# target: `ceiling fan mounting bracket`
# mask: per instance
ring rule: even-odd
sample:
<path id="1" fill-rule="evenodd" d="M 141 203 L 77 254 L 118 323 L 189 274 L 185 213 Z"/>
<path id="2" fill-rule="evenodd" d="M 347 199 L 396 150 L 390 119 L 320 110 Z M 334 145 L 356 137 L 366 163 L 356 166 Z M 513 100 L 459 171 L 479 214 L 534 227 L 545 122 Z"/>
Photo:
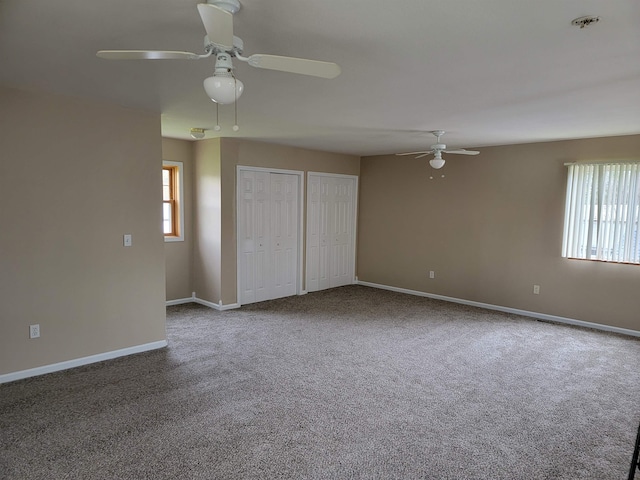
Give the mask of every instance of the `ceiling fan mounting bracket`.
<path id="1" fill-rule="evenodd" d="M 432 133 L 435 137 L 436 135 L 437 143 L 435 144 L 430 146 L 431 150 L 432 150 L 437 154 L 442 151 L 446 150 L 446 144 L 441 143 L 440 138 L 441 136 L 445 134 L 445 130 L 436 130 L 429 132 Z"/>
<path id="2" fill-rule="evenodd" d="M 572 20 L 571 24 L 575 26 L 577 26 L 581 29 L 585 28 L 585 27 L 595 23 L 599 22 L 600 18 L 599 16 L 589 15 L 581 17 Z"/>
<path id="3" fill-rule="evenodd" d="M 237 54 L 242 54 L 244 45 L 242 39 L 234 35 L 233 38 L 233 47 L 230 49 L 223 45 L 220 45 L 210 41 L 209 37 L 206 34 L 204 37 L 204 48 L 206 53 L 211 52 L 215 54 L 220 53 L 228 53 L 232 56 L 235 56 Z"/>
<path id="4" fill-rule="evenodd" d="M 239 0 L 207 0 L 206 3 L 220 8 L 232 14 L 236 13 L 240 10 L 241 6 Z"/>

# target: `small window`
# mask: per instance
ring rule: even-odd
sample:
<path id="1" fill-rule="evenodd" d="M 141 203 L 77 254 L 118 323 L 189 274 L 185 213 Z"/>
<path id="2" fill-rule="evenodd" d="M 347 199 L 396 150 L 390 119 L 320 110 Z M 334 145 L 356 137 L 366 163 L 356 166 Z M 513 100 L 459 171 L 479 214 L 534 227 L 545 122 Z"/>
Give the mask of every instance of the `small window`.
<path id="1" fill-rule="evenodd" d="M 615 163 L 609 164 L 569 164 L 567 187 L 562 257 L 613 262 L 640 264 L 640 163 Z"/>
<path id="2" fill-rule="evenodd" d="M 163 230 L 166 241 L 179 241 L 184 240 L 183 229 L 184 229 L 183 212 L 182 166 L 181 162 L 164 161 L 162 171 L 163 211 Z"/>

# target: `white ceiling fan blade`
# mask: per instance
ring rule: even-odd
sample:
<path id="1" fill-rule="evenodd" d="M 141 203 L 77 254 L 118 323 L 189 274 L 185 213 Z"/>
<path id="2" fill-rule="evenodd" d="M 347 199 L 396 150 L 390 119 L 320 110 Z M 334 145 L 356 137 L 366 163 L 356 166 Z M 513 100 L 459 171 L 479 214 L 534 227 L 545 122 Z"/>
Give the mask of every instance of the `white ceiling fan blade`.
<path id="1" fill-rule="evenodd" d="M 464 149 L 459 149 L 455 150 L 443 150 L 444 153 L 455 154 L 473 155 L 477 155 L 481 152 L 477 151 L 473 151 Z"/>
<path id="2" fill-rule="evenodd" d="M 281 71 L 330 79 L 337 77 L 341 73 L 341 69 L 336 63 L 290 57 L 262 54 L 255 54 L 250 56 L 247 60 L 250 65 L 259 68 Z"/>
<path id="3" fill-rule="evenodd" d="M 213 5 L 209 4 L 198 4 L 197 7 L 209 39 L 213 43 L 226 49 L 233 49 L 233 15 L 229 12 Z"/>
<path id="4" fill-rule="evenodd" d="M 434 152 L 426 152 L 424 153 L 419 155 L 415 157 L 415 159 L 419 159 L 429 155 L 433 153 Z"/>
<path id="5" fill-rule="evenodd" d="M 200 58 L 200 56 L 194 53 L 181 51 L 160 51 L 138 50 L 100 50 L 96 55 L 101 58 L 111 60 L 129 60 L 170 59 L 191 60 Z"/>
<path id="6" fill-rule="evenodd" d="M 430 151 L 409 152 L 405 153 L 399 153 L 395 154 L 398 156 L 415 155 L 427 155 L 433 153 L 433 150 L 428 150 Z"/>

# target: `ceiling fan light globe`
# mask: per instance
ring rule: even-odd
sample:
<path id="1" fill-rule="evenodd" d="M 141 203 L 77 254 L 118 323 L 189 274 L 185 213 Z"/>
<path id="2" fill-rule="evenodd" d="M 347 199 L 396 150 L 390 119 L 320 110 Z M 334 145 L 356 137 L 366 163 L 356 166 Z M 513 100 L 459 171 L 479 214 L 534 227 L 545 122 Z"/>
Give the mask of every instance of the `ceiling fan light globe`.
<path id="1" fill-rule="evenodd" d="M 445 163 L 445 160 L 441 158 L 434 158 L 429 161 L 429 163 L 433 169 L 439 169 L 443 167 Z"/>
<path id="2" fill-rule="evenodd" d="M 241 95 L 244 90 L 243 82 L 230 75 L 213 75 L 213 76 L 206 78 L 203 83 L 205 91 L 212 101 L 222 105 L 234 103 Z"/>

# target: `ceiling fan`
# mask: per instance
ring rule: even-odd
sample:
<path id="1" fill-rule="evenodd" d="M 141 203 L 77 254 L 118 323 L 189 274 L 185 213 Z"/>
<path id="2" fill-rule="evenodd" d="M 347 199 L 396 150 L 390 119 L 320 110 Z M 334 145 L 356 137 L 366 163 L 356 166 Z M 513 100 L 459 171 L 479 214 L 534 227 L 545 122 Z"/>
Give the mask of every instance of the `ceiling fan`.
<path id="1" fill-rule="evenodd" d="M 442 153 L 472 155 L 476 155 L 481 152 L 463 149 L 451 150 L 447 150 L 445 144 L 441 143 L 441 136 L 445 134 L 445 131 L 441 130 L 430 131 L 436 138 L 436 144 L 431 145 L 428 151 L 409 152 L 396 154 L 400 156 L 411 155 L 415 155 L 415 158 L 418 159 L 433 153 L 435 157 L 429 161 L 430 165 L 435 169 L 439 169 L 443 167 L 446 161 L 442 157 Z"/>
<path id="2" fill-rule="evenodd" d="M 204 89 L 213 101 L 220 104 L 234 103 L 240 96 L 244 89 L 243 83 L 233 75 L 232 58 L 236 58 L 254 67 L 331 79 L 337 77 L 341 72 L 340 67 L 334 63 L 298 58 L 264 54 L 254 54 L 248 57 L 243 57 L 243 43 L 241 39 L 233 35 L 233 15 L 239 11 L 241 6 L 239 0 L 207 0 L 208 3 L 198 4 L 197 7 L 205 29 L 204 46 L 205 54 L 201 55 L 183 51 L 116 50 L 102 50 L 97 52 L 98 57 L 110 60 L 197 60 L 215 55 L 216 60 L 213 76 L 204 79 Z"/>

